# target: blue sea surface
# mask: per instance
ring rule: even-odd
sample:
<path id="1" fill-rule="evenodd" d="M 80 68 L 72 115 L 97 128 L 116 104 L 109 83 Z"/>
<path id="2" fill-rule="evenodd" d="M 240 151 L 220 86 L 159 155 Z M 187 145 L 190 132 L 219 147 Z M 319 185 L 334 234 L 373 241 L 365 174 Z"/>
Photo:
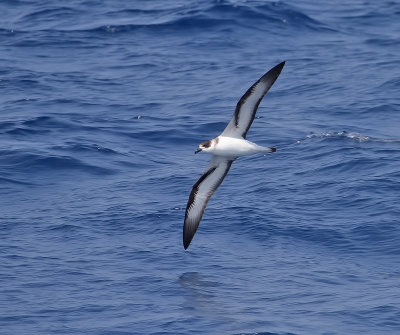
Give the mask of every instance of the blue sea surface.
<path id="1" fill-rule="evenodd" d="M 85 334 L 90 335 L 183 334 L 269 335 L 400 334 L 400 2 L 388 0 L 313 1 L 309 0 L 255 1 L 224 0 L 124 1 L 73 0 L 69 2 L 5 0 L 0 2 L 0 330 L 1 335 Z M 205 154 L 193 155 L 199 143 L 218 136 L 230 119 L 240 97 L 264 73 L 284 59 L 287 65 L 261 104 L 247 139 L 264 146 L 277 146 L 277 153 L 239 158 L 210 202 L 189 250 L 182 247 L 182 228 L 189 192 L 211 158 Z"/>

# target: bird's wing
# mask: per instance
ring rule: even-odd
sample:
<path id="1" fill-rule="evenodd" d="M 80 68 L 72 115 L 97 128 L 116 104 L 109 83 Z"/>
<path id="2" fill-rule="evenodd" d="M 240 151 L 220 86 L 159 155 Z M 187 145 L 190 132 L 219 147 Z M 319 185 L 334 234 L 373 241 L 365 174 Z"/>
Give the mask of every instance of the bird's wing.
<path id="1" fill-rule="evenodd" d="M 220 136 L 224 136 L 238 138 L 246 138 L 247 133 L 255 117 L 259 105 L 261 101 L 270 88 L 274 84 L 286 62 L 282 62 L 274 67 L 261 77 L 258 81 L 253 84 L 241 98 L 238 103 L 232 118 Z"/>
<path id="2" fill-rule="evenodd" d="M 184 248 L 187 249 L 192 239 L 195 234 L 203 215 L 208 202 L 211 197 L 224 179 L 230 168 L 235 158 L 228 158 L 217 156 L 213 156 L 209 164 L 203 174 L 193 186 L 189 198 L 186 209 L 183 231 L 183 240 Z"/>

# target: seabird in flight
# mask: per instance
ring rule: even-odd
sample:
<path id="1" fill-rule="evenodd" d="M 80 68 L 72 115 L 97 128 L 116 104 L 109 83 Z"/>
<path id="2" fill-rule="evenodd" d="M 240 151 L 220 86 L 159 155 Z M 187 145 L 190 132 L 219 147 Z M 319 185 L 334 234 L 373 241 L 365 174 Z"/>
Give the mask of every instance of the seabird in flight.
<path id="1" fill-rule="evenodd" d="M 277 148 L 271 147 L 263 147 L 246 140 L 247 133 L 255 117 L 259 104 L 263 98 L 280 74 L 286 62 L 282 62 L 271 69 L 249 88 L 239 101 L 232 118 L 223 132 L 217 137 L 211 140 L 201 143 L 195 153 L 204 152 L 212 154 L 211 160 L 203 174 L 193 186 L 189 198 L 186 209 L 183 230 L 183 245 L 186 250 L 196 232 L 203 215 L 208 202 L 211 197 L 223 181 L 235 159 L 241 156 L 254 154 L 256 153 L 275 152 Z"/>

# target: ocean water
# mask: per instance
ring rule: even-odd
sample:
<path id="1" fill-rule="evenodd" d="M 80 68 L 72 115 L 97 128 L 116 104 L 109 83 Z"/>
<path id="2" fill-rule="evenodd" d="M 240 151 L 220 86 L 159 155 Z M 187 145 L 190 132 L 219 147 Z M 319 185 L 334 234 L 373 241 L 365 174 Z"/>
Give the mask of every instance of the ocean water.
<path id="1" fill-rule="evenodd" d="M 75 0 L 66 2 L 7 0 L 0 2 L 0 334 L 88 334 L 92 335 L 181 334 L 273 335 L 346 334 L 400 334 L 400 2 L 359 0 L 331 2 L 299 1 L 194 1 L 118 1 Z M 262 102 L 247 139 L 264 146 L 278 146 L 275 154 L 239 158 L 210 202 L 195 238 L 187 252 L 182 247 L 182 229 L 185 207 L 192 186 L 208 163 L 208 155 L 193 155 L 199 143 L 219 135 L 229 120 L 240 97 L 262 74 L 285 59 L 286 65 L 277 81 Z"/>

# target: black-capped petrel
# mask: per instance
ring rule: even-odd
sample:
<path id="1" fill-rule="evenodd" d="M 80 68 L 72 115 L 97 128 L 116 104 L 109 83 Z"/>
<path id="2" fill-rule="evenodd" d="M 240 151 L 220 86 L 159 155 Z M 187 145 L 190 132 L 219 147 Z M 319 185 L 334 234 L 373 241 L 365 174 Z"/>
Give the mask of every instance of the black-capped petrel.
<path id="1" fill-rule="evenodd" d="M 217 137 L 211 140 L 201 143 L 195 153 L 202 152 L 206 152 L 212 154 L 211 160 L 203 174 L 193 186 L 189 198 L 186 209 L 183 230 L 183 245 L 186 250 L 196 232 L 203 215 L 208 202 L 227 174 L 231 166 L 235 159 L 241 156 L 264 152 L 275 152 L 277 148 L 269 147 L 262 147 L 245 139 L 248 131 L 255 117 L 259 104 L 263 98 L 280 74 L 286 62 L 282 62 L 271 69 L 249 88 L 239 101 L 232 118 L 222 133 Z"/>

